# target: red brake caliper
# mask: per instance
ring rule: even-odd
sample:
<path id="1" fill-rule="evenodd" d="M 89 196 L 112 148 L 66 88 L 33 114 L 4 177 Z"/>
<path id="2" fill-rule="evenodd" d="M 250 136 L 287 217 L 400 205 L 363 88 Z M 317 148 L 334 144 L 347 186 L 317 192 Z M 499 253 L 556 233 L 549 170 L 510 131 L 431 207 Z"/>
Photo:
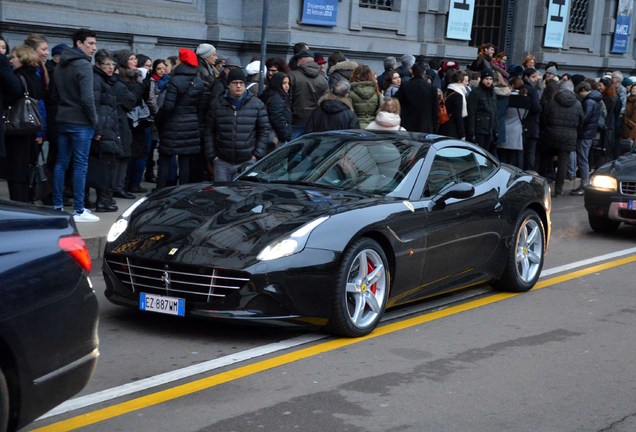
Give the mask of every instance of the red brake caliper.
<path id="1" fill-rule="evenodd" d="M 372 273 L 374 269 L 373 265 L 369 262 L 367 260 L 368 274 Z M 376 294 L 377 287 L 377 283 L 375 283 L 370 287 L 369 288 L 373 294 Z"/>

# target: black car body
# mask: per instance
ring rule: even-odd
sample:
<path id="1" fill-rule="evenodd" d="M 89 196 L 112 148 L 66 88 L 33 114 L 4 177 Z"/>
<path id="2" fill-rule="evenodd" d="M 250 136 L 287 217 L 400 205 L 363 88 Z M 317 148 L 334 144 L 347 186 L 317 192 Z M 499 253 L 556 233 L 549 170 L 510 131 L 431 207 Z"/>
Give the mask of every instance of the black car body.
<path id="1" fill-rule="evenodd" d="M 604 165 L 595 170 L 590 180 L 590 185 L 585 188 L 584 199 L 590 225 L 595 232 L 611 233 L 616 231 L 621 223 L 636 224 L 636 151 L 631 151 Z"/>
<path id="2" fill-rule="evenodd" d="M 97 332 L 98 318 L 98 305 L 96 296 L 88 278 L 91 262 L 86 245 L 76 230 L 71 214 L 29 205 L 0 201 L 0 430 L 20 428 L 82 390 L 92 376 L 99 352 Z"/>
<path id="3" fill-rule="evenodd" d="M 193 184 L 158 191 L 138 201 L 112 227 L 105 250 L 103 269 L 107 286 L 106 295 L 113 303 L 154 311 L 212 318 L 325 326 L 335 334 L 358 337 L 373 330 L 385 308 L 418 300 L 449 290 L 498 279 L 504 288 L 522 292 L 532 287 L 539 275 L 550 232 L 550 197 L 548 184 L 541 178 L 497 162 L 486 151 L 465 142 L 425 134 L 343 131 L 306 135 L 267 156 L 231 183 Z"/>

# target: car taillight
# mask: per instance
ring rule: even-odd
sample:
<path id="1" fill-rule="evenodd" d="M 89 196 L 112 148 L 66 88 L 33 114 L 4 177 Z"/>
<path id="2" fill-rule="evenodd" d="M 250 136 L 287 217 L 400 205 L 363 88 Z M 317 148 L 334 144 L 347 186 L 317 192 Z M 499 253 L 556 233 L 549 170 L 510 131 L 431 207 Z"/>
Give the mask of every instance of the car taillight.
<path id="1" fill-rule="evenodd" d="M 59 247 L 73 258 L 87 273 L 92 269 L 91 257 L 86 244 L 80 235 L 73 235 L 59 238 L 58 243 Z"/>

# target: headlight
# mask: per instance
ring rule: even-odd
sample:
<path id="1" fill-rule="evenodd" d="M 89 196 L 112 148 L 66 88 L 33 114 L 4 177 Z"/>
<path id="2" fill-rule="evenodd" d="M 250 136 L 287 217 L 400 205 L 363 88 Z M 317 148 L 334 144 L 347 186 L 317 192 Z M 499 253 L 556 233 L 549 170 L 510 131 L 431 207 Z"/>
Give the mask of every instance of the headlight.
<path id="1" fill-rule="evenodd" d="M 617 191 L 618 187 L 617 180 L 611 176 L 603 175 L 595 175 L 591 177 L 590 186 L 596 189 L 612 191 Z"/>
<path id="2" fill-rule="evenodd" d="M 265 261 L 272 260 L 297 253 L 303 250 L 311 232 L 319 225 L 328 219 L 328 216 L 324 216 L 304 225 L 290 235 L 286 237 L 277 240 L 266 247 L 261 251 L 257 257 L 258 260 Z"/>
<path id="3" fill-rule="evenodd" d="M 131 205 L 116 221 L 111 227 L 107 235 L 107 242 L 113 242 L 127 229 L 128 225 L 128 220 L 136 208 L 138 208 L 143 202 L 147 200 L 147 196 L 144 196 Z"/>

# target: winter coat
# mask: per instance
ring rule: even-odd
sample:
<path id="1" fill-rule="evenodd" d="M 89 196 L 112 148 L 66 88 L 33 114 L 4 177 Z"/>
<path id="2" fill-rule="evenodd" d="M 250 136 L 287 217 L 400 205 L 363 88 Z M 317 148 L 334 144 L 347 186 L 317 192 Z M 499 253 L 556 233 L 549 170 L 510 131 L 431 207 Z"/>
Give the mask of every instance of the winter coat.
<path id="1" fill-rule="evenodd" d="M 445 95 L 445 103 L 447 111 L 450 117 L 449 121 L 444 124 L 439 124 L 438 134 L 460 139 L 466 138 L 465 123 L 462 114 L 464 99 L 461 94 L 451 89 L 447 88 L 444 93 Z"/>
<path id="2" fill-rule="evenodd" d="M 466 125 L 466 134 L 467 140 L 474 142 L 474 137 L 478 134 L 496 137 L 498 132 L 497 109 L 497 97 L 492 87 L 489 89 L 480 84 L 477 88 L 470 92 L 467 99 L 467 103 L 468 115 Z"/>
<path id="3" fill-rule="evenodd" d="M 313 111 L 305 127 L 306 133 L 334 130 L 359 129 L 360 127 L 359 121 L 352 109 L 351 102 L 346 98 L 342 98 L 329 94 L 322 98 L 319 107 Z"/>
<path id="4" fill-rule="evenodd" d="M 66 48 L 63 52 L 55 73 L 55 81 L 59 99 L 58 112 L 56 118 L 57 123 L 88 125 L 95 128 L 97 122 L 97 115 L 94 98 L 93 87 L 93 71 L 90 58 L 78 49 Z"/>
<path id="5" fill-rule="evenodd" d="M 399 89 L 399 86 L 396 86 L 392 84 L 384 91 L 384 99 L 389 99 L 395 97 L 395 95 Z"/>
<path id="6" fill-rule="evenodd" d="M 395 97 L 400 101 L 401 109 L 402 126 L 408 131 L 413 132 L 419 132 L 432 133 L 437 130 L 439 107 L 438 103 L 437 90 L 423 77 L 416 76 L 406 82 L 403 81 Z"/>
<path id="7" fill-rule="evenodd" d="M 314 109 L 318 107 L 320 98 L 328 92 L 328 84 L 324 77 L 320 72 L 320 67 L 314 62 L 310 62 L 299 66 L 294 70 L 289 73 L 291 91 L 292 109 L 292 125 L 305 125 Z"/>
<path id="8" fill-rule="evenodd" d="M 374 83 L 369 81 L 351 83 L 351 89 L 349 95 L 352 102 L 353 109 L 359 120 L 361 129 L 365 129 L 367 125 L 373 121 L 383 99 L 381 95 L 376 93 Z"/>
<path id="9" fill-rule="evenodd" d="M 239 102 L 227 95 L 219 98 L 213 103 L 212 108 L 208 111 L 205 144 L 206 157 L 210 161 L 217 157 L 226 162 L 237 165 L 249 161 L 253 156 L 260 160 L 265 154 L 270 135 L 270 127 L 265 104 L 247 90 Z"/>
<path id="10" fill-rule="evenodd" d="M 279 143 L 287 142 L 291 140 L 292 129 L 291 125 L 292 119 L 291 106 L 289 102 L 289 96 L 284 96 L 276 91 L 270 91 L 268 99 L 267 97 L 266 105 L 269 121 L 272 129 L 275 133 Z"/>
<path id="11" fill-rule="evenodd" d="M 365 129 L 370 130 L 398 130 L 405 131 L 405 129 L 400 126 L 401 120 L 400 115 L 383 111 L 379 111 L 376 116 L 374 121 L 369 124 Z"/>
<path id="12" fill-rule="evenodd" d="M 121 141 L 122 151 L 121 158 L 128 158 L 132 156 L 132 148 L 133 142 L 132 127 L 126 113 L 133 109 L 137 104 L 143 89 L 142 87 L 125 81 L 118 75 L 114 75 L 114 87 L 118 105 L 119 132 Z"/>
<path id="13" fill-rule="evenodd" d="M 12 104 L 16 99 L 22 95 L 21 90 L 22 85 L 18 78 L 16 77 L 6 56 L 1 54 L 0 55 L 0 109 L 4 110 L 4 109 Z M 5 144 L 5 129 L 4 122 L 0 122 L 0 159 L 6 155 Z"/>
<path id="14" fill-rule="evenodd" d="M 330 68 L 328 72 L 329 77 L 328 80 L 329 88 L 332 88 L 335 83 L 344 79 L 351 81 L 351 77 L 354 69 L 358 68 L 358 63 L 354 61 L 347 61 L 349 60 L 337 63 Z"/>
<path id="15" fill-rule="evenodd" d="M 505 140 L 500 140 L 498 144 L 498 148 L 521 151 L 523 150 L 523 120 L 526 116 L 531 106 L 531 99 L 526 95 L 522 95 L 515 92 L 508 97 L 508 106 L 504 115 L 505 135 Z"/>
<path id="16" fill-rule="evenodd" d="M 98 122 L 95 129 L 95 136 L 100 136 L 99 140 L 92 143 L 91 150 L 98 153 L 109 153 L 119 157 L 124 154 L 122 147 L 120 133 L 120 124 L 118 104 L 115 88 L 116 77 L 109 76 L 98 67 L 94 65 L 93 69 L 94 73 L 93 87 L 94 91 L 94 98 L 98 115 Z"/>
<path id="17" fill-rule="evenodd" d="M 528 80 L 524 79 L 524 87 L 527 91 L 527 96 L 529 97 L 531 104 L 530 108 L 523 122 L 526 138 L 538 139 L 540 135 L 539 118 L 542 108 L 540 101 L 540 96 L 536 86 Z"/>
<path id="18" fill-rule="evenodd" d="M 542 147 L 548 147 L 562 151 L 570 152 L 576 150 L 577 136 L 577 132 L 583 121 L 583 110 L 581 104 L 572 91 L 559 91 L 545 106 L 540 118 L 541 126 L 541 133 L 540 138 Z"/>
<path id="19" fill-rule="evenodd" d="M 632 95 L 628 96 L 625 110 L 623 119 L 623 123 L 621 133 L 621 138 L 626 139 L 633 139 L 636 143 L 636 96 Z"/>
<path id="20" fill-rule="evenodd" d="M 592 90 L 582 102 L 582 105 L 584 116 L 579 133 L 579 139 L 592 139 L 597 135 L 599 121 L 601 114 L 600 103 L 602 99 L 601 93 L 597 90 Z"/>
<path id="21" fill-rule="evenodd" d="M 176 67 L 168 84 L 163 104 L 156 117 L 156 123 L 160 137 L 158 149 L 160 154 L 169 155 L 181 155 L 198 154 L 201 150 L 201 143 L 199 127 L 200 123 L 200 117 L 204 115 L 204 81 L 199 78 L 195 67 L 183 63 Z"/>

